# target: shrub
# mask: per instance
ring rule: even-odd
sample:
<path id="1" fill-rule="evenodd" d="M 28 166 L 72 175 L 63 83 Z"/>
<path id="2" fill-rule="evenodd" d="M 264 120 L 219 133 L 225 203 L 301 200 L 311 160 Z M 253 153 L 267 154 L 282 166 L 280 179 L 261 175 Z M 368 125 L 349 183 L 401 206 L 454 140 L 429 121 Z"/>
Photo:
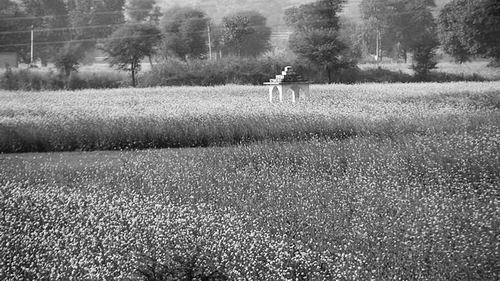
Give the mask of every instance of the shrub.
<path id="1" fill-rule="evenodd" d="M 25 69 L 14 71 L 9 69 L 0 76 L 0 89 L 11 90 L 33 91 L 54 90 L 59 90 L 67 88 L 74 90 L 75 89 L 81 89 L 92 88 L 96 89 L 103 88 L 118 88 L 124 84 L 122 75 L 109 72 L 110 73 L 93 73 L 89 74 L 83 73 L 73 73 L 67 78 L 62 74 L 57 74 L 52 71 L 29 70 Z"/>
<path id="2" fill-rule="evenodd" d="M 101 89 L 118 88 L 124 84 L 123 79 L 119 75 L 115 75 L 108 73 L 100 73 L 98 74 L 94 73 L 86 74 L 82 73 L 76 74 L 78 73 L 72 73 L 69 79 L 68 88 L 72 90 L 81 89 Z"/>
<path id="3" fill-rule="evenodd" d="M 139 85 L 143 87 L 160 86 L 168 86 L 193 85 L 210 86 L 228 84 L 248 84 L 257 85 L 261 84 L 281 71 L 281 68 L 286 65 L 293 64 L 293 61 L 287 61 L 280 58 L 262 57 L 256 59 L 252 58 L 244 58 L 228 57 L 221 60 L 214 61 L 200 60 L 191 60 L 187 61 L 171 60 L 155 67 L 150 71 L 143 74 L 139 80 Z"/>

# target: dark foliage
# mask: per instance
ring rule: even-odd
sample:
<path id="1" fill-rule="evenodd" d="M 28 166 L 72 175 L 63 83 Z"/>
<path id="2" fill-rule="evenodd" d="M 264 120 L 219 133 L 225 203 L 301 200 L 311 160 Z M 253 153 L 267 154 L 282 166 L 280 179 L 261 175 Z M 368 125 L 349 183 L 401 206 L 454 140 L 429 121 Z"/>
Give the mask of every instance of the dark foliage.
<path id="1" fill-rule="evenodd" d="M 68 77 L 62 74 L 57 74 L 53 72 L 44 72 L 25 70 L 13 71 L 9 69 L 0 76 L 0 89 L 10 90 L 33 91 L 56 90 L 69 89 L 67 90 L 86 89 L 94 89 L 117 88 L 123 86 L 124 84 L 120 76 L 112 76 L 100 73 L 96 73 L 89 75 L 73 73 Z"/>
<path id="2" fill-rule="evenodd" d="M 227 276 L 220 270 L 216 269 L 214 265 L 210 266 L 210 262 L 209 257 L 203 257 L 201 262 L 199 257 L 201 253 L 197 253 L 196 250 L 188 250 L 185 252 L 180 253 L 172 249 L 170 258 L 164 264 L 154 259 L 146 256 L 141 256 L 138 272 L 144 281 L 167 281 L 171 280 L 188 281 L 192 280 L 209 281 L 222 281 L 229 280 Z"/>
<path id="3" fill-rule="evenodd" d="M 23 20 L 15 19 L 16 17 L 21 18 L 27 17 L 27 14 L 23 10 L 21 6 L 17 1 L 7 0 L 0 0 L 0 52 L 15 52 L 20 56 L 23 61 L 29 61 L 29 46 L 30 38 L 29 31 L 33 22 L 28 20 Z"/>
<path id="4" fill-rule="evenodd" d="M 477 55 L 491 58 L 495 61 L 500 61 L 500 2 L 497 0 L 480 0 L 476 1 L 460 0 L 454 0 L 445 6 L 439 17 L 440 35 L 441 42 L 445 51 L 451 55 L 458 61 L 464 61 L 471 55 Z"/>
<path id="5" fill-rule="evenodd" d="M 240 56 L 256 56 L 270 49 L 271 46 L 269 42 L 271 35 L 271 28 L 266 25 L 267 19 L 258 12 L 250 11 L 243 11 L 224 17 L 222 21 L 222 35 L 221 42 L 225 53 Z"/>
<path id="6" fill-rule="evenodd" d="M 132 86 L 135 87 L 136 83 L 136 74 L 140 69 L 140 62 L 145 57 L 149 57 L 154 53 L 154 48 L 160 40 L 160 31 L 152 25 L 148 24 L 136 24 L 132 25 L 125 25 L 121 27 L 112 34 L 106 43 L 103 48 L 109 55 L 108 60 L 111 65 L 123 70 L 130 71 L 132 80 Z"/>
<path id="7" fill-rule="evenodd" d="M 172 55 L 181 59 L 192 58 L 199 58 L 208 53 L 207 38 L 207 25 L 209 20 L 204 12 L 193 8 L 175 7 L 165 12 L 160 24 L 163 35 L 163 52 L 166 57 Z"/>
<path id="8" fill-rule="evenodd" d="M 348 48 L 340 39 L 339 34 L 340 25 L 338 13 L 341 11 L 342 5 L 345 1 L 341 0 L 320 0 L 315 2 L 291 8 L 285 11 L 285 20 L 294 27 L 294 31 L 289 40 L 289 44 L 292 51 L 296 53 L 299 57 L 322 66 L 327 73 L 328 81 L 332 82 L 332 73 L 334 69 L 340 68 L 346 63 L 341 56 L 342 51 Z"/>
<path id="9" fill-rule="evenodd" d="M 57 56 L 55 59 L 55 66 L 63 73 L 64 73 L 68 78 L 72 71 L 77 71 L 81 60 L 84 58 L 85 52 L 81 44 L 77 43 L 68 43 L 59 51 Z"/>

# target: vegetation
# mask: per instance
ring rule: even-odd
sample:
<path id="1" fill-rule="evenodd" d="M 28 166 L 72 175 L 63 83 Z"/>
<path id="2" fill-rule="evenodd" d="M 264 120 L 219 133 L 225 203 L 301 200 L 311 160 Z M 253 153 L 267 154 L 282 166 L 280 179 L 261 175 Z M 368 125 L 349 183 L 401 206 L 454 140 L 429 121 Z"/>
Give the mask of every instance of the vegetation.
<path id="1" fill-rule="evenodd" d="M 330 138 L 344 138 L 358 135 L 367 136 L 385 136 L 460 131 L 467 130 L 471 124 L 500 124 L 495 108 L 498 97 L 498 82 L 485 83 L 429 84 L 392 84 L 379 86 L 372 84 L 345 86 L 313 86 L 313 99 L 296 104 L 269 104 L 267 96 L 267 89 L 262 86 L 226 86 L 210 88 L 196 87 L 183 87 L 99 91 L 26 93 L 1 92 L 0 118 L 0 152 L 91 150 L 207 146 L 266 140 L 306 140 L 313 137 Z M 443 102 L 424 104 L 420 101 L 419 96 L 436 94 Z"/>
<path id="2" fill-rule="evenodd" d="M 26 13 L 21 8 L 18 2 L 10 0 L 0 0 L 0 43 L 1 41 L 0 51 L 3 52 L 9 51 L 18 53 L 23 61 L 29 62 L 29 37 L 27 35 L 26 31 L 30 30 L 31 22 L 14 19 L 17 18 L 22 18 L 26 17 Z"/>
<path id="3" fill-rule="evenodd" d="M 324 67 L 328 78 L 328 82 L 332 83 L 332 71 L 341 67 L 346 63 L 340 56 L 341 52 L 347 48 L 339 39 L 339 32 L 340 24 L 338 15 L 345 1 L 341 0 L 322 0 L 288 9 L 285 13 L 285 18 L 287 22 L 294 27 L 294 32 L 290 37 L 289 41 L 290 49 L 299 56 L 313 63 Z"/>
<path id="4" fill-rule="evenodd" d="M 241 11 L 225 17 L 222 20 L 222 38 L 220 39 L 222 48 L 226 54 L 241 56 L 252 56 L 254 57 L 268 51 L 271 47 L 269 42 L 271 34 L 271 28 L 266 25 L 267 19 L 259 13 L 251 11 Z"/>
<path id="5" fill-rule="evenodd" d="M 500 24 L 500 2 L 493 0 L 467 1 L 463 0 L 454 0 L 447 4 L 441 12 L 439 16 L 440 38 L 444 49 L 459 62 L 467 61 L 471 55 L 476 55 L 489 57 L 496 61 L 500 61 L 500 31 L 498 27 Z"/>
<path id="6" fill-rule="evenodd" d="M 162 15 L 159 11 L 159 7 L 155 5 L 155 0 L 127 0 L 125 7 L 125 12 L 128 17 L 129 21 L 138 23 L 143 22 L 155 23 L 158 24 L 159 22 L 159 17 Z"/>
<path id="7" fill-rule="evenodd" d="M 228 64 L 219 68 L 227 70 L 232 68 L 235 62 L 247 57 L 263 60 L 260 56 L 267 51 L 264 57 L 282 52 L 277 46 L 271 46 L 272 28 L 280 33 L 284 32 L 284 25 L 268 26 L 267 12 L 261 13 L 243 9 L 248 5 L 241 3 L 243 11 L 235 13 L 225 13 L 223 17 L 213 17 L 212 13 L 219 15 L 221 11 L 214 12 L 208 4 L 200 8 L 178 7 L 168 8 L 163 16 L 153 1 L 120 0 L 106 1 L 27 1 L 22 5 L 17 2 L 6 0 L 0 12 L 19 23 L 15 25 L 4 24 L 0 36 L 8 43 L 19 39 L 21 43 L 1 45 L 0 49 L 19 51 L 26 58 L 28 26 L 33 23 L 41 28 L 36 30 L 35 37 L 44 37 L 43 41 L 35 38 L 35 59 L 53 63 L 67 76 L 88 60 L 81 51 L 109 45 L 115 38 L 109 36 L 128 21 L 128 26 L 147 23 L 157 26 L 161 31 L 162 42 L 152 42 L 147 56 L 151 65 L 156 62 L 160 70 L 149 74 L 144 85 L 177 85 L 182 84 L 211 85 L 223 83 L 261 83 L 259 75 L 250 71 L 245 79 L 220 70 L 210 74 L 214 77 L 199 78 L 197 73 L 176 74 L 177 77 L 159 77 L 155 74 L 178 64 L 171 62 L 181 59 L 189 65 L 192 61 L 209 69 L 214 65 L 220 66 L 224 62 Z M 375 58 L 380 61 L 383 56 L 398 60 L 402 57 L 406 61 L 407 53 L 411 53 L 415 77 L 408 79 L 402 76 L 397 80 L 394 74 L 389 81 L 443 81 L 432 70 L 436 65 L 437 30 L 445 50 L 453 55 L 461 52 L 459 61 L 464 61 L 471 55 L 495 57 L 496 43 L 496 5 L 488 0 L 476 1 L 468 6 L 457 0 L 444 5 L 445 1 L 417 1 L 413 0 L 383 1 L 364 0 L 359 3 L 364 24 L 360 25 L 355 20 L 339 19 L 345 0 L 321 0 L 298 6 L 302 1 L 286 2 L 293 7 L 284 12 L 288 27 L 294 30 L 289 42 L 289 47 L 299 58 L 288 59 L 313 82 L 347 82 L 384 81 L 378 77 L 373 77 L 356 69 L 357 60 L 370 61 L 370 53 L 376 52 Z M 435 6 L 444 7 L 438 30 L 431 10 Z M 127 68 L 133 73 L 132 84 L 136 84 L 135 74 L 139 63 Z M 479 29 L 469 15 L 464 15 L 464 9 L 473 11 Z M 127 53 L 137 53 L 131 45 L 124 45 L 120 52 L 131 46 Z M 219 62 L 197 62 L 208 58 L 219 60 Z M 272 9 L 286 5 L 282 3 L 268 7 Z M 44 55 L 45 50 L 50 50 L 50 56 Z M 468 36 L 460 36 L 461 29 Z M 270 58 L 279 62 L 282 58 Z M 345 79 L 347 73 L 354 75 Z M 17 25 L 25 29 L 19 31 Z M 211 13 L 206 14 L 202 8 Z"/>
<path id="8" fill-rule="evenodd" d="M 160 16 L 153 1 L 117 0 L 0 1 L 0 49 L 18 46 L 12 42 L 27 22 L 35 22 L 45 29 L 46 38 L 61 41 L 39 48 L 36 57 L 56 62 L 59 73 L 36 70 L 5 70 L 0 80 L 0 102 L 0 280 L 451 280 L 498 280 L 500 208 L 500 82 L 337 85 L 312 85 L 312 96 L 291 104 L 285 92 L 285 103 L 268 103 L 266 86 L 215 86 L 228 83 L 259 84 L 291 64 L 313 82 L 428 81 L 485 80 L 465 64 L 455 65 L 445 73 L 435 72 L 436 27 L 429 9 L 435 1 L 363 1 L 376 16 L 364 17 L 372 26 L 361 27 L 337 17 L 345 0 L 321 0 L 287 10 L 287 19 L 295 28 L 289 44 L 299 58 L 284 56 L 275 50 L 259 56 L 268 47 L 270 31 L 262 14 L 245 12 L 225 18 L 225 30 L 214 28 L 211 46 L 233 55 L 207 61 L 206 36 L 212 33 L 208 15 L 196 9 L 176 8 L 168 11 L 162 21 L 162 32 L 157 27 Z M 471 54 L 495 58 L 497 46 L 488 45 L 487 40 L 497 41 L 497 1 L 466 1 L 480 29 L 460 38 L 454 29 L 457 17 L 464 20 L 462 32 L 471 19 L 452 9 L 456 0 L 441 13 L 440 30 L 448 52 L 465 61 Z M 125 85 L 121 72 L 76 71 L 83 59 L 82 49 L 98 45 L 108 51 L 111 63 L 131 72 L 134 87 L 141 60 L 159 53 L 161 38 L 165 57 L 140 76 L 138 86 L 189 85 L 213 86 L 107 90 L 53 91 L 49 90 L 117 87 Z M 356 56 L 367 51 L 358 32 L 376 32 L 378 50 L 396 46 L 396 56 L 412 51 L 414 67 L 383 69 L 378 65 L 354 67 Z M 500 69 L 480 70 L 490 79 L 500 79 Z M 390 3 L 388 11 L 378 11 L 379 3 Z M 19 52 L 26 54 L 25 41 L 19 41 Z M 302 0 L 285 0 L 276 5 L 283 5 Z M 52 47 L 57 57 L 45 56 Z"/>
<path id="9" fill-rule="evenodd" d="M 376 60 L 381 61 L 384 53 L 388 55 L 395 52 L 395 58 L 403 57 L 405 62 L 407 61 L 407 53 L 412 51 L 414 64 L 413 68 L 418 76 L 423 77 L 427 76 L 430 70 L 434 68 L 437 62 L 435 60 L 435 51 L 439 43 L 437 39 L 436 26 L 430 8 L 435 6 L 435 0 L 429 0 L 423 1 L 407 0 L 393 1 L 387 0 L 381 1 L 367 0 L 363 0 L 360 5 L 360 9 L 363 17 L 365 26 L 363 37 L 366 40 L 371 40 L 367 43 L 373 46 L 371 38 L 375 37 L 375 44 Z"/>
<path id="10" fill-rule="evenodd" d="M 95 0 L 91 1 L 87 0 L 68 0 L 67 3 L 69 14 L 70 25 L 73 29 L 72 30 L 74 39 L 85 40 L 89 47 L 94 47 L 98 39 L 102 39 L 111 35 L 117 28 L 119 26 L 125 24 L 125 18 L 123 13 L 125 0 Z"/>
<path id="11" fill-rule="evenodd" d="M 115 65 L 122 70 L 130 71 L 132 79 L 132 86 L 136 87 L 136 74 L 140 69 L 141 60 L 152 55 L 154 51 L 154 47 L 161 39 L 159 30 L 151 24 L 135 24 L 133 25 L 125 25 L 121 27 L 112 34 L 110 40 L 107 41 L 103 48 L 109 55 L 109 61 L 111 65 Z"/>
<path id="12" fill-rule="evenodd" d="M 199 58 L 208 52 L 207 39 L 207 25 L 209 20 L 203 12 L 192 8 L 187 8 L 175 7 L 165 12 L 161 22 L 161 28 L 164 34 L 163 43 L 163 49 L 165 57 L 172 55 L 182 59 L 193 58 Z"/>
<path id="13" fill-rule="evenodd" d="M 71 132 L 84 131 L 87 138 L 103 136 L 100 142 L 112 141 L 114 136 L 131 141 L 155 132 L 150 128 L 171 124 L 172 136 L 184 132 L 198 139 L 216 133 L 245 132 L 252 134 L 276 131 L 291 132 L 290 139 L 298 140 L 303 128 L 317 128 L 316 135 L 340 128 L 353 128 L 358 136 L 328 141 L 320 137 L 308 141 L 276 142 L 268 141 L 240 146 L 136 151 L 0 155 L 0 203 L 2 227 L 0 277 L 4 280 L 35 279 L 124 279 L 163 280 L 193 277 L 217 280 L 257 279 L 274 280 L 318 279 L 403 280 L 495 280 L 497 276 L 500 174 L 498 169 L 500 128 L 498 83 L 459 83 L 455 85 L 409 85 L 327 86 L 315 87 L 312 101 L 293 105 L 268 105 L 260 87 L 199 88 L 147 91 L 131 90 L 127 95 L 120 91 L 70 93 L 22 94 L 2 93 L 2 100 L 11 100 L 6 107 L 1 103 L 2 123 L 30 126 L 32 138 L 41 133 L 32 128 L 42 128 L 41 114 L 58 126 L 45 132 L 70 138 Z"/>
<path id="14" fill-rule="evenodd" d="M 68 77 L 60 73 L 55 73 L 52 71 L 25 70 L 17 70 L 7 69 L 0 77 L 0 88 L 2 89 L 14 91 L 31 91 L 35 92 L 42 91 L 49 91 L 65 89 L 69 90 L 88 89 L 117 88 L 129 84 L 124 82 L 125 78 L 123 74 L 119 73 L 113 73 L 109 71 L 102 71 L 98 73 L 92 72 L 93 73 L 85 72 L 78 73 L 72 72 Z"/>
<path id="15" fill-rule="evenodd" d="M 84 51 L 81 44 L 67 43 L 65 47 L 60 50 L 56 59 L 55 60 L 55 66 L 63 73 L 68 77 L 69 77 L 72 71 L 77 71 L 81 61 L 84 56 Z"/>

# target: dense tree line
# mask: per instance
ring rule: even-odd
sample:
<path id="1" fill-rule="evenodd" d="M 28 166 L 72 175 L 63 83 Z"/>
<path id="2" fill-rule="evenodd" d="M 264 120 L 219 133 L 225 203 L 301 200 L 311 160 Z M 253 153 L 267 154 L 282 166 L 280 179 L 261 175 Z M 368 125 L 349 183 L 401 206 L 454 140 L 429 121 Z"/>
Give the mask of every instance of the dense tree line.
<path id="1" fill-rule="evenodd" d="M 270 41 L 272 30 L 268 25 L 266 16 L 254 11 L 242 11 L 229 13 L 217 22 L 200 9 L 185 7 L 174 7 L 162 12 L 153 0 L 0 0 L 0 51 L 15 51 L 27 62 L 29 58 L 30 31 L 34 26 L 35 57 L 44 63 L 53 62 L 67 76 L 78 67 L 89 50 L 100 49 L 106 52 L 110 64 L 131 71 L 133 85 L 142 59 L 155 57 L 166 59 L 174 58 L 184 61 L 224 56 L 255 57 L 272 48 Z M 359 24 L 344 20 L 339 16 L 347 0 L 319 0 L 286 9 L 283 19 L 292 31 L 289 40 L 289 48 L 298 58 L 322 69 L 330 82 L 334 72 L 342 68 L 353 66 L 362 55 L 373 54 L 376 60 L 381 60 L 383 56 L 407 60 L 408 54 L 412 55 L 413 67 L 417 74 L 424 76 L 436 65 L 435 53 L 440 44 L 443 50 L 461 62 L 467 61 L 471 56 L 489 57 L 500 62 L 500 3 L 495 0 L 454 0 L 445 5 L 437 18 L 433 13 L 436 0 L 361 0 L 360 7 L 363 23 Z"/>
<path id="2" fill-rule="evenodd" d="M 453 0 L 444 7 L 439 16 L 439 36 L 444 50 L 459 62 L 465 62 L 472 56 L 480 56 L 492 58 L 497 64 L 500 63 L 500 2 L 497 0 L 478 0 L 474 1 L 468 0 Z"/>

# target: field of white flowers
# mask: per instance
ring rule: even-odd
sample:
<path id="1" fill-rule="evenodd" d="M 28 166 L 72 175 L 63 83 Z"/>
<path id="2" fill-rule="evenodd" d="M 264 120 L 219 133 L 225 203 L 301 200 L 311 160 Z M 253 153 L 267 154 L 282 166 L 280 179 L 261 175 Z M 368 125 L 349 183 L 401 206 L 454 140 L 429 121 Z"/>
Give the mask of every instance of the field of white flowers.
<path id="1" fill-rule="evenodd" d="M 500 267 L 500 83 L 460 83 L 456 84 L 335 85 L 313 87 L 313 99 L 296 104 L 268 104 L 263 87 L 234 86 L 211 88 L 167 88 L 134 90 L 33 93 L 0 93 L 0 133 L 17 133 L 0 136 L 3 151 L 99 149 L 111 142 L 119 147 L 161 147 L 160 143 L 180 146 L 241 143 L 235 146 L 153 149 L 138 151 L 112 151 L 0 154 L 0 280 L 393 280 L 499 280 Z"/>
<path id="2" fill-rule="evenodd" d="M 252 86 L 196 87 L 181 87 L 146 89 L 91 90 L 72 92 L 0 92 L 0 152 L 99 150 L 142 148 L 188 147 L 238 143 L 259 140 L 304 140 L 314 136 L 338 139 L 358 135 L 380 135 L 391 136 L 410 133 L 429 133 L 460 130 L 478 124 L 494 124 L 500 122 L 498 111 L 500 82 L 483 83 L 407 84 L 380 84 L 313 86 L 311 101 L 297 103 L 269 104 L 267 96 L 267 88 Z"/>

